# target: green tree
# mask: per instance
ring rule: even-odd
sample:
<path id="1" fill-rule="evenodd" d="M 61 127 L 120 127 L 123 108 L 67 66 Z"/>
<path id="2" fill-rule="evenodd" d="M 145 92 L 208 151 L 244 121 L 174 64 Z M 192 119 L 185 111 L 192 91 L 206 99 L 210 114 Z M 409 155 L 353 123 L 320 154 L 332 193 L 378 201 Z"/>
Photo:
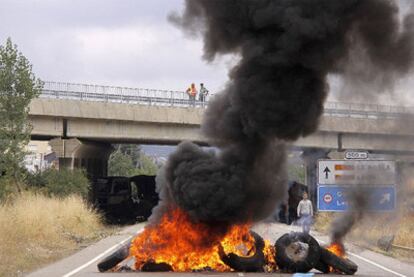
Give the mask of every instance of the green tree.
<path id="1" fill-rule="evenodd" d="M 132 176 L 134 172 L 135 168 L 131 156 L 128 155 L 121 152 L 120 149 L 118 149 L 110 155 L 108 163 L 108 174 L 111 176 Z"/>
<path id="2" fill-rule="evenodd" d="M 115 146 L 117 147 L 115 148 L 119 149 L 120 152 L 130 157 L 131 157 L 134 167 L 138 166 L 141 155 L 142 154 L 140 145 L 128 144 L 120 144 Z"/>
<path id="3" fill-rule="evenodd" d="M 292 163 L 293 164 L 288 164 L 288 176 L 289 180 L 299 182 L 303 184 L 305 183 L 305 178 L 306 172 L 305 174 L 306 169 L 305 168 L 302 164 L 298 164 Z"/>
<path id="4" fill-rule="evenodd" d="M 158 170 L 158 166 L 147 156 L 142 152 L 139 145 L 115 145 L 116 150 L 111 155 L 109 159 L 108 166 L 108 174 L 111 176 L 123 176 L 146 175 L 156 175 Z"/>
<path id="5" fill-rule="evenodd" d="M 14 188 L 20 192 L 21 188 L 20 184 L 24 176 L 24 172 L 22 165 L 26 154 L 25 147 L 28 143 L 30 139 L 31 126 L 28 120 L 29 105 L 31 100 L 39 95 L 42 87 L 42 82 L 36 78 L 32 71 L 32 66 L 27 59 L 18 51 L 17 46 L 13 44 L 9 37 L 4 46 L 0 46 L 0 172 L 3 176 L 1 186 L 5 186 L 7 180 L 14 184 Z"/>
<path id="6" fill-rule="evenodd" d="M 139 161 L 138 167 L 135 171 L 135 175 L 156 175 L 158 170 L 158 166 L 152 161 L 150 157 L 146 156 L 145 154 L 141 154 Z"/>

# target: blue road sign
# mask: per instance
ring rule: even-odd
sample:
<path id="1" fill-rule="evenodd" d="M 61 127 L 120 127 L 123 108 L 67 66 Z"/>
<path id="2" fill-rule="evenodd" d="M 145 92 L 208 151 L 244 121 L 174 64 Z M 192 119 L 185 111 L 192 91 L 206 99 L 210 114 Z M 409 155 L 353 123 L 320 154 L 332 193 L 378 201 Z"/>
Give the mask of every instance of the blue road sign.
<path id="1" fill-rule="evenodd" d="M 349 207 L 347 199 L 347 194 L 353 187 L 347 186 L 325 185 L 327 186 L 318 186 L 318 211 L 346 211 Z M 359 189 L 359 193 L 363 193 L 367 195 L 369 203 L 368 210 L 373 211 L 391 211 L 395 209 L 396 201 L 396 190 L 395 185 L 390 185 L 386 186 L 364 186 Z"/>

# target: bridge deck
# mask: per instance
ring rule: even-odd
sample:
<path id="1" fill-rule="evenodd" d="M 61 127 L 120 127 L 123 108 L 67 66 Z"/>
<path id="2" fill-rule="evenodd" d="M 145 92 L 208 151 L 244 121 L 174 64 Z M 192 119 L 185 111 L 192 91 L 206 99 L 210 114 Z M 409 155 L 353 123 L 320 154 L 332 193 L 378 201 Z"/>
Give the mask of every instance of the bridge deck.
<path id="1" fill-rule="evenodd" d="M 206 102 L 196 101 L 192 103 L 187 94 L 183 91 L 164 90 L 108 86 L 54 82 L 45 82 L 42 92 L 40 97 L 45 98 L 66 99 L 84 101 L 92 101 L 149 105 L 184 107 L 207 107 L 209 102 L 215 95 L 207 96 Z M 409 114 L 414 114 L 414 107 L 409 107 L 385 105 L 336 102 L 326 102 L 324 111 L 326 115 L 337 116 L 362 117 L 374 118 L 394 118 Z"/>

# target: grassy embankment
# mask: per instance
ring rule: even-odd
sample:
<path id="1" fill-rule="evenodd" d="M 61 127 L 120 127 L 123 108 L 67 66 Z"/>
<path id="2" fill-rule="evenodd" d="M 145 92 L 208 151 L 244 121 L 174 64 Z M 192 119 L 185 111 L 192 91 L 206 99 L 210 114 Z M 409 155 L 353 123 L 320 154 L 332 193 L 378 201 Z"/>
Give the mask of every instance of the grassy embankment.
<path id="1" fill-rule="evenodd" d="M 82 247 L 111 233 L 114 229 L 103 225 L 100 215 L 88 207 L 80 196 L 70 196 L 63 198 L 52 198 L 40 194 L 26 193 L 5 204 L 0 205 L 0 276 L 18 276 L 68 255 Z"/>
<path id="2" fill-rule="evenodd" d="M 386 253 L 377 246 L 378 241 L 381 237 L 395 235 L 394 244 L 406 247 L 414 248 L 414 215 L 403 208 L 398 211 L 400 212 L 378 214 L 378 213 L 366 214 L 364 218 L 359 222 L 347 237 L 347 240 L 354 242 L 359 245 L 384 254 Z M 314 227 L 316 230 L 325 233 L 329 233 L 331 221 L 339 214 L 327 213 L 318 213 Z M 402 258 L 407 258 L 411 260 L 414 258 L 414 251 L 402 250 L 395 247 L 385 254 Z"/>
<path id="3" fill-rule="evenodd" d="M 414 189 L 414 176 L 411 176 L 411 168 L 405 176 L 404 181 L 397 191 L 397 202 L 398 206 L 396 211 L 379 213 L 367 213 L 360 222 L 357 223 L 355 227 L 347 237 L 349 240 L 372 250 L 396 257 L 414 261 L 414 251 L 395 248 L 391 248 L 389 252 L 385 252 L 378 247 L 378 241 L 381 237 L 395 235 L 394 244 L 405 247 L 414 248 L 414 213 L 413 209 Z M 314 226 L 317 230 L 325 233 L 329 232 L 331 221 L 338 214 L 328 213 L 319 213 Z"/>

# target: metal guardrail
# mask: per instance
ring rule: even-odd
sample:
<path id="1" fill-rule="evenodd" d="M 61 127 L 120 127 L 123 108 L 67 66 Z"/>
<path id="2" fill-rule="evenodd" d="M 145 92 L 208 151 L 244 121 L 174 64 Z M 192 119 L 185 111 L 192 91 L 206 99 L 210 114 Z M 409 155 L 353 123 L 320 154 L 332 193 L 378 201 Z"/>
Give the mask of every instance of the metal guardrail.
<path id="1" fill-rule="evenodd" d="M 147 89 L 109 86 L 92 85 L 55 82 L 44 82 L 44 86 L 40 96 L 42 98 L 47 98 L 66 99 L 86 101 L 96 101 L 135 104 L 158 105 L 185 106 L 206 106 L 210 96 L 207 97 L 205 102 L 190 100 L 188 94 L 182 91 Z"/>
<path id="2" fill-rule="evenodd" d="M 44 82 L 44 86 L 40 96 L 42 98 L 69 99 L 73 100 L 90 101 L 111 102 L 133 104 L 170 106 L 189 107 L 193 106 L 202 107 L 206 107 L 209 100 L 215 95 L 209 95 L 204 102 L 190 100 L 186 92 L 182 91 L 164 90 L 135 88 L 95 85 L 57 82 Z M 383 105 L 353 103 L 331 102 L 326 102 L 324 113 L 330 116 L 372 118 L 393 118 L 410 115 L 414 115 L 414 107 L 391 106 Z"/>

